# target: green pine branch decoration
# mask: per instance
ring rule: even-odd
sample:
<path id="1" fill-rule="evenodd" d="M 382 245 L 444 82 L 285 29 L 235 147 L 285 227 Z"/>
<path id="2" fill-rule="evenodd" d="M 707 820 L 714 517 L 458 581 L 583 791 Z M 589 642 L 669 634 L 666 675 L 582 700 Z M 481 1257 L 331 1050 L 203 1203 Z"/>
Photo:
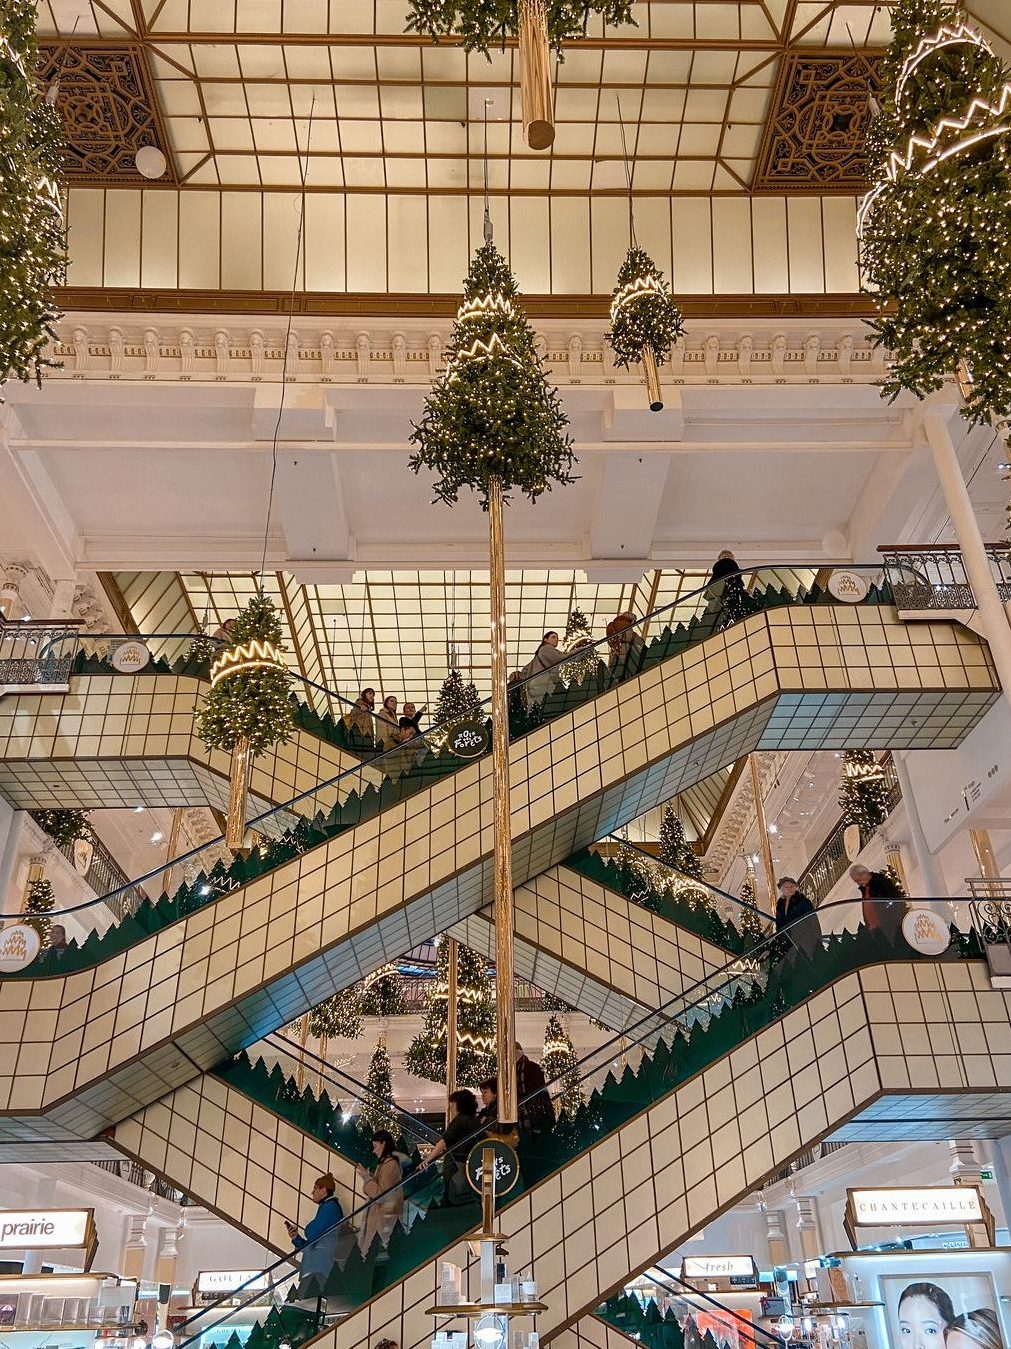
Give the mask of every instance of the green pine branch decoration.
<path id="1" fill-rule="evenodd" d="M 644 351 L 648 346 L 659 365 L 668 359 L 675 344 L 684 332 L 684 320 L 680 309 L 672 297 L 669 285 L 646 251 L 637 246 L 631 246 L 619 271 L 611 305 L 611 328 L 606 337 L 614 352 L 616 364 L 627 369 L 631 364 L 642 360 Z"/>
<path id="2" fill-rule="evenodd" d="M 534 501 L 553 485 L 573 482 L 571 440 L 565 433 L 568 422 L 555 389 L 547 383 L 535 345 L 535 336 L 518 301 L 518 289 L 509 267 L 491 241 L 477 250 L 464 284 L 464 298 L 453 329 L 445 372 L 437 379 L 425 405 L 423 417 L 410 438 L 417 448 L 409 463 L 415 473 L 427 468 L 436 472 L 435 497 L 453 505 L 463 487 L 474 489 L 487 509 L 490 478 L 501 478 L 505 495 L 517 489 Z"/>
<path id="3" fill-rule="evenodd" d="M 55 340 L 54 324 L 60 316 L 51 292 L 66 279 L 65 238 L 61 194 L 66 145 L 58 114 L 47 101 L 35 75 L 38 62 L 35 0 L 0 0 L 0 388 L 10 378 L 41 383 L 43 370 L 59 364 L 46 355 L 47 344 Z"/>
<path id="4" fill-rule="evenodd" d="M 33 817 L 43 831 L 48 834 L 60 847 L 71 845 L 79 839 L 91 841 L 94 837 L 94 831 L 90 821 L 90 811 L 78 809 L 59 809 L 57 810 L 40 810 L 32 812 Z"/>
<path id="5" fill-rule="evenodd" d="M 998 423 L 1011 414 L 1011 231 L 1007 222 L 1011 191 L 1011 71 L 944 0 L 899 0 L 891 12 L 893 38 L 883 63 L 882 111 L 869 130 L 867 149 L 875 183 L 861 211 L 861 258 L 867 288 L 873 292 L 880 314 L 874 323 L 878 342 L 889 350 L 892 360 L 882 390 L 892 398 L 905 389 L 921 398 L 938 389 L 965 364 L 972 381 L 962 411 L 968 420 Z M 942 28 L 951 30 L 943 44 L 936 43 Z"/>
<path id="6" fill-rule="evenodd" d="M 308 1013 L 308 1033 L 317 1038 L 339 1038 L 353 1040 L 359 1037 L 363 1030 L 362 986 L 357 984 L 339 992 Z"/>
<path id="7" fill-rule="evenodd" d="M 505 38 L 517 36 L 519 0 L 411 0 L 405 29 L 425 34 L 437 42 L 445 38 L 456 38 L 467 52 L 477 51 L 490 58 L 490 48 L 504 44 Z M 544 0 L 549 41 L 559 58 L 563 59 L 563 43 L 585 36 L 590 16 L 599 16 L 606 26 L 634 25 L 632 0 Z"/>
<path id="8" fill-rule="evenodd" d="M 386 1103 L 392 1101 L 392 1075 L 390 1058 L 384 1041 L 380 1039 L 370 1061 L 366 1084 L 370 1094 L 364 1098 L 358 1116 L 359 1128 L 366 1133 L 380 1129 L 387 1129 L 396 1136 L 398 1131 L 392 1110 L 387 1107 Z"/>
<path id="9" fill-rule="evenodd" d="M 241 738 L 248 738 L 254 756 L 277 744 L 286 744 L 294 729 L 294 715 L 287 672 L 278 666 L 269 665 L 234 674 L 212 685 L 197 713 L 197 734 L 207 747 L 230 751 Z M 272 600 L 258 589 L 235 620 L 226 656 L 253 641 L 268 642 L 280 651 L 283 632 L 281 618 Z"/>

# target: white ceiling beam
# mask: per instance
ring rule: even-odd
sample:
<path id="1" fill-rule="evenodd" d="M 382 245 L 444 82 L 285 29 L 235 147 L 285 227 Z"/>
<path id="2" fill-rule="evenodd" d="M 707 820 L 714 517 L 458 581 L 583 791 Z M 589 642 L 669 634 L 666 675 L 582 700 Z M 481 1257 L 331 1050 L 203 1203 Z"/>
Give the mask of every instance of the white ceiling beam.
<path id="1" fill-rule="evenodd" d="M 607 457 L 600 474 L 587 540 L 587 560 L 611 559 L 641 563 L 643 570 L 648 566 L 656 527 L 665 491 L 671 460 L 669 455 L 654 454 L 637 456 L 620 454 Z"/>
<path id="2" fill-rule="evenodd" d="M 314 561 L 343 560 L 353 556 L 351 536 L 349 530 L 337 456 L 333 452 L 323 455 L 285 449 L 278 454 L 275 495 L 276 508 L 290 556 Z"/>

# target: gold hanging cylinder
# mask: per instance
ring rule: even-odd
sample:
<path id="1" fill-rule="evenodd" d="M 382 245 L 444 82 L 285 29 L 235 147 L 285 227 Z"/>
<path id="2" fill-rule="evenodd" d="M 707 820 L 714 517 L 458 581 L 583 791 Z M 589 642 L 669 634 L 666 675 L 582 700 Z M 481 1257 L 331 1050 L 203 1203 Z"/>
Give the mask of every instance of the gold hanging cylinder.
<path id="1" fill-rule="evenodd" d="M 226 846 L 234 852 L 242 847 L 246 831 L 246 810 L 250 784 L 253 755 L 248 737 L 241 737 L 232 748 L 230 766 L 228 811 L 225 838 Z"/>
<path id="2" fill-rule="evenodd" d="M 642 364 L 646 382 L 651 412 L 657 412 L 663 410 L 664 404 L 655 354 L 650 346 L 646 345 L 643 349 L 642 358 Z"/>
<path id="3" fill-rule="evenodd" d="M 490 478 L 488 496 L 490 555 L 490 588 L 494 850 L 494 904 L 496 939 L 496 1010 L 500 1132 L 507 1133 L 517 1128 L 514 966 L 514 904 L 512 872 L 508 740 L 506 621 L 502 478 Z"/>
<path id="4" fill-rule="evenodd" d="M 555 138 L 552 84 L 550 70 L 550 51 L 545 0 L 518 0 L 518 36 L 521 90 L 525 141 L 532 150 L 542 150 L 550 147 Z"/>

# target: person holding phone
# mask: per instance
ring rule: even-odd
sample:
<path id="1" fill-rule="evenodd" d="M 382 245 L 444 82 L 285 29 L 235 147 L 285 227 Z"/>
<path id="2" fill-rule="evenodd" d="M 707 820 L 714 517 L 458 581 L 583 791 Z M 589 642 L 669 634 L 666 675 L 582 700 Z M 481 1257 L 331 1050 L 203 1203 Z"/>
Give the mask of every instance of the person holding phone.
<path id="1" fill-rule="evenodd" d="M 318 1205 L 316 1214 L 305 1226 L 305 1235 L 300 1234 L 299 1225 L 289 1219 L 284 1223 L 296 1251 L 306 1251 L 299 1262 L 302 1284 L 314 1276 L 322 1285 L 333 1267 L 339 1227 L 344 1221 L 343 1209 L 335 1194 L 336 1182 L 332 1174 L 328 1173 L 315 1179 L 311 1192 L 311 1198 Z"/>

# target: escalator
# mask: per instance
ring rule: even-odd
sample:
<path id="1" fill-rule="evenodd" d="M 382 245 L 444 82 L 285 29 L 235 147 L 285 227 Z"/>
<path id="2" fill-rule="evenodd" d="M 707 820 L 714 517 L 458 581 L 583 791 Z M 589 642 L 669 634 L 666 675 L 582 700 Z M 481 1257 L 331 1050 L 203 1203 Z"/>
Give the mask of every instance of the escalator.
<path id="1" fill-rule="evenodd" d="M 0 1074 L 0 1140 L 88 1138 L 169 1092 L 397 956 L 481 909 L 491 894 L 491 768 L 489 756 L 468 763 L 423 744 L 405 761 L 404 746 L 346 773 L 252 823 L 266 837 L 297 812 L 303 820 L 224 867 L 201 870 L 201 851 L 176 860 L 186 883 L 171 897 L 141 908 L 112 928 L 4 978 L 2 992 L 14 1053 Z M 769 591 L 746 618 L 722 630 L 718 605 L 652 639 L 636 673 L 598 668 L 577 685 L 557 687 L 542 703 L 523 705 L 514 687 L 511 757 L 514 878 L 520 887 L 604 835 L 754 748 L 944 747 L 958 743 L 998 696 L 987 650 L 973 634 L 947 623 L 919 624 L 912 635 L 875 591 L 861 606 L 837 605 L 820 592 Z"/>
<path id="2" fill-rule="evenodd" d="M 43 660 L 69 666 L 66 691 L 60 693 L 25 691 L 0 699 L 0 794 L 17 808 L 77 808 L 209 806 L 226 810 L 229 754 L 206 748 L 195 733 L 194 712 L 209 686 L 209 660 L 184 656 L 171 665 L 161 658 L 132 673 L 119 673 L 112 662 L 119 645 L 143 639 L 89 636 L 90 655 L 80 649 L 81 638 L 75 633 L 52 640 Z M 254 761 L 250 800 L 260 814 L 350 769 L 374 753 L 374 734 L 364 735 L 348 722 L 355 709 L 334 693 L 294 673 L 291 677 L 294 730 L 288 743 L 269 750 Z M 158 634 L 145 640 L 166 642 L 172 635 Z"/>
<path id="3" fill-rule="evenodd" d="M 727 953 L 745 954 L 772 924 L 772 917 L 705 882 L 693 882 L 637 848 L 619 840 L 609 840 L 616 853 L 609 858 L 587 849 L 517 888 L 515 894 L 516 968 L 518 976 L 617 1031 L 638 1020 L 645 1010 L 659 1008 L 726 962 Z M 450 934 L 492 959 L 495 942 L 493 906 L 489 905 L 454 926 Z"/>
<path id="4" fill-rule="evenodd" d="M 547 1342 L 578 1324 L 638 1273 L 651 1267 L 818 1139 L 858 1137 L 883 1141 L 1011 1134 L 1011 1099 L 1003 1089 L 1000 1053 L 970 1054 L 986 1022 L 988 1043 L 1002 1044 L 1011 1030 L 1011 1014 L 1003 998 L 993 993 L 975 938 L 953 931 L 952 946 L 938 957 L 917 956 L 902 942 L 863 925 L 863 906 L 856 900 L 821 910 L 822 927 L 832 929 L 813 960 L 771 938 L 751 953 L 760 977 L 750 989 L 742 988 L 734 961 L 618 1039 L 604 1044 L 579 1065 L 584 1103 L 548 1135 L 520 1138 L 523 1191 L 501 1204 L 498 1220 L 514 1268 L 534 1268 L 545 1310 L 537 1328 Z M 408 1233 L 395 1229 L 386 1251 L 352 1252 L 326 1281 L 327 1310 L 342 1319 L 314 1341 L 346 1349 L 396 1334 L 403 1349 L 412 1349 L 430 1339 L 440 1260 L 475 1269 L 465 1234 L 479 1221 L 475 1208 L 434 1209 Z M 201 1334 L 216 1313 L 212 1308 L 184 1329 L 186 1337 Z"/>

